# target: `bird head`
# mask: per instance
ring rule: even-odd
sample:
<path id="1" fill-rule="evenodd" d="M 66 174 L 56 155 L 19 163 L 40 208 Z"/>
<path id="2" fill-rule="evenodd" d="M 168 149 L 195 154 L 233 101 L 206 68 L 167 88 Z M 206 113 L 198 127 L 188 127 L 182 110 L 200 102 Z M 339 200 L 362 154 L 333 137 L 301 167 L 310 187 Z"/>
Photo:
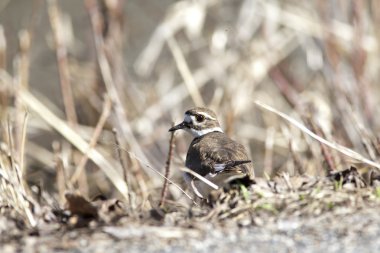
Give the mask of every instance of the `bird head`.
<path id="1" fill-rule="evenodd" d="M 190 133 L 195 137 L 199 137 L 211 132 L 223 132 L 218 121 L 215 113 L 211 110 L 206 108 L 200 107 L 196 107 L 185 112 L 183 122 L 176 125 L 169 129 L 170 132 L 182 129 Z"/>

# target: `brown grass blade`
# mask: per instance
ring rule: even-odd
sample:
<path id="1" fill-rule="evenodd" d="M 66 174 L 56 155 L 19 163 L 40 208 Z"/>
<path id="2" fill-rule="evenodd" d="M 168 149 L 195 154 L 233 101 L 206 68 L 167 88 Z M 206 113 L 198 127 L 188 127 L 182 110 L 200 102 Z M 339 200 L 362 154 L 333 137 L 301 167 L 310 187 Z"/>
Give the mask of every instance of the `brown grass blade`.
<path id="1" fill-rule="evenodd" d="M 347 156 L 367 164 L 377 168 L 378 169 L 380 169 L 380 164 L 376 162 L 370 160 L 366 158 L 360 154 L 352 150 L 337 143 L 333 142 L 331 142 L 317 135 L 307 128 L 302 124 L 294 119 L 270 106 L 263 103 L 259 101 L 255 101 L 255 104 L 262 108 L 266 110 L 274 113 L 290 123 L 294 126 L 298 128 L 303 132 L 318 141 L 333 149 L 334 149 L 343 154 Z"/>
<path id="2" fill-rule="evenodd" d="M 127 201 L 128 199 L 128 188 L 126 184 L 122 178 L 119 174 L 114 168 L 116 167 L 109 161 L 96 149 L 91 149 L 90 145 L 76 132 L 64 121 L 52 113 L 49 109 L 30 93 L 26 91 L 24 91 L 19 94 L 22 102 L 37 114 L 48 124 L 58 132 L 69 142 L 79 150 L 83 153 L 88 152 L 88 156 L 93 162 L 99 166 L 99 167 L 115 186 L 120 192 Z"/>

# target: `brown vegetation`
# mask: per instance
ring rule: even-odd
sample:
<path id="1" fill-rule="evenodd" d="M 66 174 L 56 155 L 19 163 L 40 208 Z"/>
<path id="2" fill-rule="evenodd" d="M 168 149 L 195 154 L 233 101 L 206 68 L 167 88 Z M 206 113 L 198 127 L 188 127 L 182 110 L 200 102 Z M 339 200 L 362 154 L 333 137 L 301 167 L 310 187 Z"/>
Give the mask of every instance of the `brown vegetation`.
<path id="1" fill-rule="evenodd" d="M 196 237 L 208 229 L 204 225 L 209 223 L 216 227 L 265 227 L 284 219 L 348 215 L 367 210 L 378 210 L 380 194 L 380 120 L 379 49 L 379 31 L 380 10 L 377 1 L 304 2 L 243 0 L 239 1 L 163 1 L 161 6 L 154 1 L 91 0 L 77 1 L 37 0 L 17 6 L 16 2 L 6 0 L 0 9 L 0 244 L 12 242 L 21 237 L 61 233 L 85 227 L 89 231 L 100 231 L 118 238 L 124 238 L 119 228 L 140 227 L 139 234 L 170 238 Z M 167 132 L 172 122 L 181 120 L 184 110 L 194 106 L 207 106 L 216 111 L 227 134 L 243 143 L 249 149 L 258 179 L 249 189 L 239 184 L 214 192 L 207 203 L 202 203 L 189 192 L 181 177 L 189 137 L 184 135 L 172 136 Z M 13 30 L 10 16 L 24 8 L 29 10 L 26 24 Z"/>

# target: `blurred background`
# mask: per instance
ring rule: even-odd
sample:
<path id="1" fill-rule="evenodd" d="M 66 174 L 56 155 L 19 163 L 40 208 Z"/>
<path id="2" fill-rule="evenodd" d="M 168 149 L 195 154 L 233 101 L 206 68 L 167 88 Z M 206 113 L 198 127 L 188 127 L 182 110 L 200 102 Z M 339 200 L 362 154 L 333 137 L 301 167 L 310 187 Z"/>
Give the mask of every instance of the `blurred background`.
<path id="1" fill-rule="evenodd" d="M 28 108 L 25 148 L 22 143 L 22 133 L 25 111 L 29 104 L 20 93 L 28 91 L 56 116 L 63 120 L 90 144 L 98 125 L 101 129 L 94 145 L 122 176 L 124 167 L 130 190 L 145 199 L 157 195 L 164 179 L 153 170 L 163 173 L 168 154 L 171 124 L 182 121 L 184 111 L 195 106 L 205 106 L 215 110 L 227 134 L 245 145 L 250 151 L 257 177 L 273 177 L 282 171 L 293 175 L 323 175 L 330 171 L 348 168 L 353 162 L 313 140 L 272 113 L 259 108 L 254 101 L 269 105 L 302 123 L 319 136 L 346 146 L 374 161 L 378 160 L 380 149 L 379 134 L 380 128 L 379 109 L 380 92 L 379 77 L 380 1 L 325 1 L 203 0 L 199 1 L 145 0 L 83 0 L 48 1 L 36 0 L 0 0 L 0 94 L 2 143 L 18 157 L 25 157 L 24 168 L 28 182 L 55 191 L 57 174 L 62 168 L 67 187 L 79 188 L 83 194 L 90 197 L 100 194 L 112 194 L 116 190 L 96 163 L 84 161 L 83 155 L 54 126 L 54 118 L 43 119 L 44 112 Z M 170 178 L 181 185 L 182 180 L 180 172 L 191 137 L 185 134 L 177 134 L 176 138 Z M 14 143 L 10 145 L 8 128 L 10 124 Z M 84 173 L 76 172 L 78 166 L 84 168 Z M 106 115 L 107 120 L 101 124 L 102 115 Z"/>

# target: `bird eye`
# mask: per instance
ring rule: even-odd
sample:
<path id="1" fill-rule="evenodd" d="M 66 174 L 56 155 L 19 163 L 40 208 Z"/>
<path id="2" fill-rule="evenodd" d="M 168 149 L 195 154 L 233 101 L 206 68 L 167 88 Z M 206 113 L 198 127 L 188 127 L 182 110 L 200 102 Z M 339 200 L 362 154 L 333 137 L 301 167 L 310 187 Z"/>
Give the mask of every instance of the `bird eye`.
<path id="1" fill-rule="evenodd" d="M 203 115 L 196 115 L 196 118 L 197 122 L 203 122 L 205 118 Z"/>

